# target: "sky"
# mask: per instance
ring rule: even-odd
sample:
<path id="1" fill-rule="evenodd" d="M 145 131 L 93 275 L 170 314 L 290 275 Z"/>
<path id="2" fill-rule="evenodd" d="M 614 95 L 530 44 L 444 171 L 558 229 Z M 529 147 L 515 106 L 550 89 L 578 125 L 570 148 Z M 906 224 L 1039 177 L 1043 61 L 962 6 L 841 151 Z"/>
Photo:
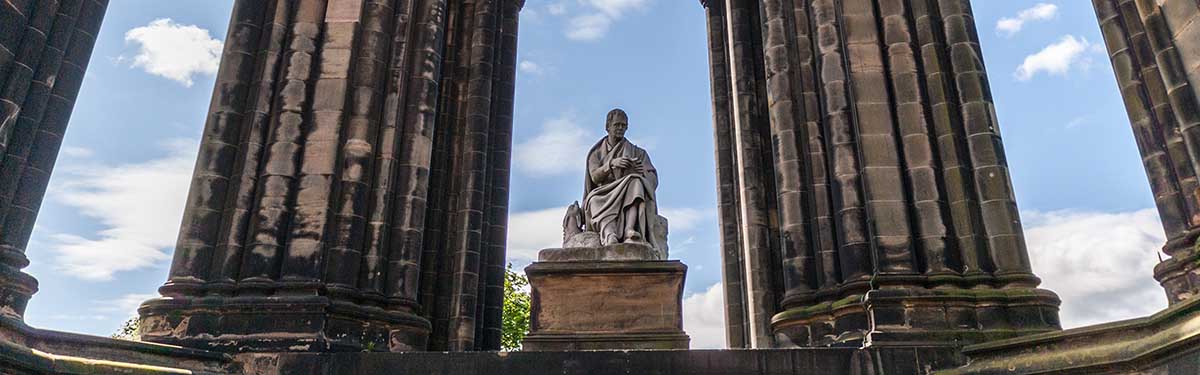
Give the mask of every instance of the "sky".
<path id="1" fill-rule="evenodd" d="M 231 0 L 112 0 L 103 25 L 28 252 L 32 265 L 26 270 L 42 283 L 28 309 L 27 322 L 36 327 L 101 335 L 113 334 L 165 280 L 230 14 Z M 528 0 L 521 17 L 508 260 L 521 269 L 541 250 L 560 243 L 564 207 L 583 196 L 581 183 L 586 149 L 604 134 L 604 115 L 615 106 L 630 114 L 629 138 L 649 152 L 660 174 L 659 211 L 671 220 L 670 255 L 689 265 L 685 296 L 685 325 L 695 349 L 725 346 L 717 228 L 710 88 L 704 10 L 696 0 Z M 1033 264 L 1045 287 L 1063 297 L 1062 320 L 1067 328 L 1147 315 L 1166 307 L 1165 295 L 1150 275 L 1165 241 L 1090 2 L 1073 0 L 975 0 L 973 5 Z"/>

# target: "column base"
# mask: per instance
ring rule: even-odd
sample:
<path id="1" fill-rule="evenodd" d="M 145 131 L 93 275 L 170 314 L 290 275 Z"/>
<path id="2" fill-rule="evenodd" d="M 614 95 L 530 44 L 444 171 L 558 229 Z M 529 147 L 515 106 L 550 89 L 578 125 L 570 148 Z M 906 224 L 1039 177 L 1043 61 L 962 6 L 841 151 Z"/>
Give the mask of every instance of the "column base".
<path id="1" fill-rule="evenodd" d="M 1154 276 L 1164 289 L 1171 305 L 1193 298 L 1200 294 L 1200 249 L 1197 245 L 1190 243 L 1167 243 L 1166 250 L 1172 256 L 1158 264 L 1154 270 Z"/>
<path id="2" fill-rule="evenodd" d="M 5 317 L 19 321 L 23 321 L 23 316 L 29 301 L 38 288 L 38 283 L 35 278 L 17 269 L 7 265 L 0 264 L 0 317 Z"/>
<path id="3" fill-rule="evenodd" d="M 224 352 L 355 352 L 361 351 L 390 352 L 426 350 L 431 327 L 429 321 L 415 314 L 334 301 L 322 296 L 284 296 L 280 297 L 208 297 L 158 298 L 146 302 L 139 308 L 141 337 L 144 341 Z"/>
<path id="4" fill-rule="evenodd" d="M 526 268 L 532 290 L 531 331 L 524 340 L 522 349 L 532 351 L 588 350 L 688 349 L 690 340 L 682 328 L 682 302 L 683 288 L 687 267 L 679 261 L 573 261 L 569 262 L 537 262 Z"/>
<path id="5" fill-rule="evenodd" d="M 871 290 L 864 295 L 852 295 L 837 301 L 801 308 L 794 308 L 775 315 L 772 320 L 772 329 L 781 347 L 850 346 L 928 346 L 951 345 L 958 346 L 1061 330 L 1058 314 L 1059 298 L 1048 290 L 1031 288 L 995 289 L 930 289 L 913 287 Z"/>

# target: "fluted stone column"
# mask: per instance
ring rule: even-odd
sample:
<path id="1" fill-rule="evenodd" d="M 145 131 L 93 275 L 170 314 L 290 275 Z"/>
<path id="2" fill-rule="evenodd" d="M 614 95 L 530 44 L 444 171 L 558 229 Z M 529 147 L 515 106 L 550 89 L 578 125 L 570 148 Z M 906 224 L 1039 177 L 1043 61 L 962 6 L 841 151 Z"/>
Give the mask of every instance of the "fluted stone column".
<path id="1" fill-rule="evenodd" d="M 1200 233 L 1200 193 L 1197 182 L 1197 174 L 1200 170 L 1200 3 L 1190 0 L 1093 0 L 1112 63 L 1168 240 L 1163 249 L 1170 257 L 1155 268 L 1154 276 L 1164 287 L 1171 304 L 1195 297 L 1200 291 L 1200 252 L 1195 244 Z"/>
<path id="2" fill-rule="evenodd" d="M 84 76 L 108 2 L 104 0 L 2 0 L 0 4 L 0 126 L 0 318 L 21 321 L 28 301 L 37 288 L 37 280 L 20 270 L 29 264 L 25 251 Z"/>
<path id="3" fill-rule="evenodd" d="M 169 279 L 160 290 L 163 297 L 146 302 L 140 309 L 143 340 L 226 351 L 341 351 L 478 350 L 499 349 L 517 32 L 521 0 L 238 0 L 235 6 Z"/>
<path id="4" fill-rule="evenodd" d="M 1058 297 L 1037 287 L 1040 281 L 1031 271 L 969 1 L 963 0 L 702 0 L 708 15 L 729 345 L 733 347 L 778 347 L 834 345 L 961 344 L 1059 329 Z"/>

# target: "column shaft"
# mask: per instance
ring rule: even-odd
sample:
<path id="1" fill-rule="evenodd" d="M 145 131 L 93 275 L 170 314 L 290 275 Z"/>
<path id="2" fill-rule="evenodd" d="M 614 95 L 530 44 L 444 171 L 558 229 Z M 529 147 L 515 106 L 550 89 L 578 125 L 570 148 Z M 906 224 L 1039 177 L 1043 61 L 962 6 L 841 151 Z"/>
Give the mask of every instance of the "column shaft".
<path id="1" fill-rule="evenodd" d="M 20 271 L 30 263 L 24 251 L 29 242 L 66 129 L 90 59 L 107 5 L 108 0 L 62 0 L 28 1 L 0 1 L 0 28 L 6 31 L 0 34 L 0 315 L 8 321 L 21 321 L 28 301 L 37 289 L 37 280 Z"/>
<path id="2" fill-rule="evenodd" d="M 729 77 L 729 54 L 726 48 L 727 39 L 725 9 L 725 0 L 709 0 L 704 3 L 707 15 L 711 85 L 713 100 L 715 152 L 720 233 L 722 253 L 723 283 L 725 293 L 726 338 L 730 348 L 746 348 L 748 344 L 746 310 L 744 299 L 745 283 L 742 277 L 743 261 L 740 249 L 740 227 L 738 211 L 738 186 L 735 176 L 736 154 L 732 151 L 731 88 L 732 83 Z"/>
<path id="3" fill-rule="evenodd" d="M 733 147 L 739 164 L 735 167 L 739 187 L 741 247 L 745 279 L 745 296 L 749 325 L 748 348 L 772 347 L 773 338 L 765 322 L 775 313 L 777 304 L 776 261 L 776 249 L 773 245 L 775 233 L 771 225 L 769 210 L 773 178 L 770 166 L 770 146 L 763 133 L 768 130 L 769 123 L 763 112 L 765 93 L 762 84 L 761 42 L 758 5 L 754 1 L 734 0 L 726 2 L 728 21 L 729 54 L 731 62 Z"/>
<path id="4" fill-rule="evenodd" d="M 1196 175 L 1200 170 L 1200 96 L 1200 28 L 1194 24 L 1200 17 L 1200 4 L 1190 1 L 1093 0 L 1095 8 L 1143 162 L 1168 241 L 1163 250 L 1172 257 L 1156 266 L 1155 276 L 1165 288 L 1170 302 L 1175 303 L 1191 298 L 1200 292 L 1200 279 L 1196 275 L 1194 263 L 1200 256 L 1194 244 L 1200 229 Z"/>
<path id="5" fill-rule="evenodd" d="M 219 80 L 201 157 L 180 239 L 182 251 L 162 292 L 169 297 L 147 301 L 140 310 L 144 340 L 226 351 L 331 351 L 494 350 L 499 349 L 516 49 L 517 17 L 521 0 L 312 0 L 276 1 L 238 0 Z"/>
<path id="6" fill-rule="evenodd" d="M 1058 329 L 1057 296 L 1037 286 L 1029 266 L 968 2 L 961 0 L 765 0 L 722 3 L 723 14 L 708 8 L 720 200 L 731 344 L 748 347 L 870 345 L 936 340 L 976 342 Z M 1006 276 L 1002 281 L 989 276 L 995 270 Z"/>

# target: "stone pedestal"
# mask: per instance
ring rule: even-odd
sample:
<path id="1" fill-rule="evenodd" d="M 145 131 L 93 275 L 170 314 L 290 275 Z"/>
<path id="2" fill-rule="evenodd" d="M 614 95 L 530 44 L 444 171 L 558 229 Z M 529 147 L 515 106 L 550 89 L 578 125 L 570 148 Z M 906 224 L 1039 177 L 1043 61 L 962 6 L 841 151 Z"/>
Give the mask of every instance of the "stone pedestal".
<path id="1" fill-rule="evenodd" d="M 682 328 L 682 296 L 687 266 L 678 261 L 636 260 L 632 261 L 576 261 L 536 262 L 525 269 L 532 288 L 531 332 L 524 340 L 523 349 L 534 351 L 635 349 L 688 349 L 690 340 Z"/>

